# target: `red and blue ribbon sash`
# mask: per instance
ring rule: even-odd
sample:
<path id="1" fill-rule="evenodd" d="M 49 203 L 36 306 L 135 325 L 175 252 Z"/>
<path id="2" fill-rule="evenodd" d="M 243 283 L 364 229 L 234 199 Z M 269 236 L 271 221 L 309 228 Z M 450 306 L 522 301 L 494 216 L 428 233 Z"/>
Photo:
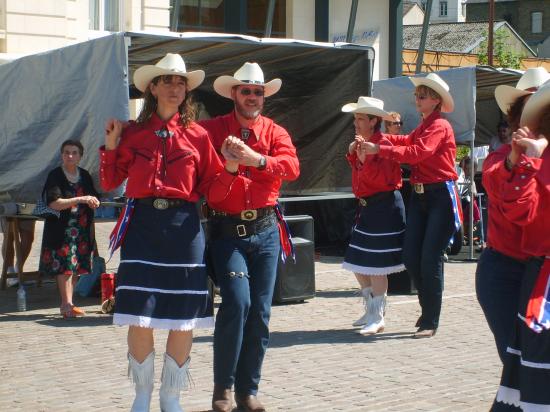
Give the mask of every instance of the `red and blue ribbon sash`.
<path id="1" fill-rule="evenodd" d="M 281 250 L 281 257 L 283 264 L 290 255 L 296 264 L 295 249 L 292 241 L 292 237 L 287 223 L 285 220 L 279 204 L 277 203 L 274 207 L 275 212 L 278 220 L 278 227 L 280 236 Z"/>
<path id="2" fill-rule="evenodd" d="M 459 231 L 462 225 L 463 217 L 461 203 L 459 200 L 457 189 L 454 181 L 446 181 L 446 186 L 450 196 L 453 210 L 454 220 L 455 233 Z M 449 245 L 452 245 L 454 240 L 454 232 L 450 240 Z"/>
<path id="3" fill-rule="evenodd" d="M 117 221 L 117 222 L 109 237 L 110 241 L 109 246 L 110 255 L 109 260 L 111 259 L 114 253 L 122 244 L 129 225 L 129 223 L 133 213 L 135 204 L 135 199 L 129 198 Z"/>
<path id="4" fill-rule="evenodd" d="M 529 299 L 524 320 L 529 328 L 538 333 L 550 329 L 550 258 L 546 257 L 540 271 Z"/>

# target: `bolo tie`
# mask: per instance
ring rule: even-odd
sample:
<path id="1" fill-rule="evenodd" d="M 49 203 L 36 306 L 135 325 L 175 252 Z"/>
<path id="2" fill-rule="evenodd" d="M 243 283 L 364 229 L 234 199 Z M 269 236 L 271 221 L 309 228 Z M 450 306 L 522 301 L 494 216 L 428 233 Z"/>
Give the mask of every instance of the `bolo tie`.
<path id="1" fill-rule="evenodd" d="M 162 172 L 161 170 L 162 180 L 166 179 L 165 178 L 167 173 L 167 164 L 166 141 L 168 138 L 173 136 L 174 132 L 170 131 L 165 127 L 161 129 L 157 130 L 154 132 L 156 136 L 160 138 L 162 143 Z"/>
<path id="2" fill-rule="evenodd" d="M 250 136 L 250 129 L 246 128 L 241 128 L 241 140 L 246 143 Z M 245 176 L 248 177 L 250 176 L 250 172 L 248 167 L 246 167 L 244 173 Z"/>

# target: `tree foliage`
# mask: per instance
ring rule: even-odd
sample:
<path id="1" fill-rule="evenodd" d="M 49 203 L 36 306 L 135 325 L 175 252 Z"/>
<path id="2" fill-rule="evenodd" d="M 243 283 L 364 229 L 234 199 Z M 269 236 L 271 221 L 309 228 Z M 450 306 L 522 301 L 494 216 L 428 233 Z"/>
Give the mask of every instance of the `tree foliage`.
<path id="1" fill-rule="evenodd" d="M 498 66 L 504 68 L 520 69 L 522 56 L 512 50 L 508 41 L 509 39 L 509 34 L 501 29 L 494 32 L 493 43 L 493 53 L 494 61 L 498 62 Z M 488 36 L 487 32 L 484 32 L 485 39 L 480 45 L 480 51 L 478 54 L 478 58 L 479 64 L 488 64 Z"/>

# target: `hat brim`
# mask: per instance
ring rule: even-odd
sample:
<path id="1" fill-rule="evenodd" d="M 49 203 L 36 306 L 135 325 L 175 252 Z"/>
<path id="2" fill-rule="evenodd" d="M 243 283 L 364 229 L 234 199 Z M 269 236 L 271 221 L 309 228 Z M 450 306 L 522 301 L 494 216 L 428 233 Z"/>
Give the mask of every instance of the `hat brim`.
<path id="1" fill-rule="evenodd" d="M 203 70 L 199 70 L 188 72 L 183 72 L 175 70 L 159 68 L 159 67 L 152 65 L 146 65 L 137 69 L 134 74 L 134 86 L 142 92 L 144 93 L 150 83 L 155 77 L 165 75 L 176 75 L 181 76 L 187 79 L 187 90 L 190 91 L 199 86 L 203 81 L 205 77 L 205 73 Z"/>
<path id="2" fill-rule="evenodd" d="M 358 103 L 350 103 L 343 105 L 341 111 L 347 113 L 354 113 L 367 114 L 379 117 L 383 120 L 393 120 L 389 113 L 381 109 L 373 107 L 358 107 Z"/>
<path id="3" fill-rule="evenodd" d="M 264 87 L 264 97 L 268 97 L 273 95 L 279 91 L 282 85 L 282 80 L 278 78 L 272 80 L 266 83 L 256 83 L 241 81 L 231 76 L 224 75 L 217 78 L 214 82 L 213 86 L 215 91 L 220 95 L 227 98 L 231 99 L 231 91 L 233 87 L 240 85 L 255 85 Z"/>
<path id="4" fill-rule="evenodd" d="M 501 111 L 505 114 L 507 114 L 510 107 L 519 97 L 527 95 L 533 93 L 533 92 L 522 90 L 512 86 L 506 85 L 500 85 L 495 88 L 495 99 Z"/>
<path id="5" fill-rule="evenodd" d="M 550 86 L 548 86 L 540 89 L 529 98 L 524 106 L 520 120 L 520 127 L 528 126 L 533 132 L 538 125 L 543 109 L 550 107 Z"/>
<path id="6" fill-rule="evenodd" d="M 454 100 L 449 91 L 445 90 L 442 85 L 431 79 L 424 77 L 409 77 L 409 78 L 415 87 L 422 86 L 426 86 L 433 90 L 441 96 L 442 101 L 441 108 L 441 112 L 450 113 L 454 111 Z"/>

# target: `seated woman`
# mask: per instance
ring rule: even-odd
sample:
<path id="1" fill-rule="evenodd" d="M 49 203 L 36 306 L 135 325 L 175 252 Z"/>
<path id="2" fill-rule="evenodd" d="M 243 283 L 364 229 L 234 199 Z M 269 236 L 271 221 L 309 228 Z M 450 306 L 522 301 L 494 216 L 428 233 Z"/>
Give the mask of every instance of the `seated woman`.
<path id="1" fill-rule="evenodd" d="M 83 154 L 83 146 L 79 141 L 67 140 L 61 144 L 62 165 L 52 170 L 48 176 L 43 191 L 46 202 L 50 208 L 60 211 L 60 218 L 47 218 L 44 225 L 41 255 L 39 269 L 43 275 L 56 276 L 61 300 L 60 311 L 64 318 L 72 318 L 85 315 L 84 311 L 73 304 L 73 293 L 74 287 L 80 275 L 85 275 L 91 273 L 91 255 L 94 243 L 93 232 L 94 209 L 99 206 L 98 193 L 94 187 L 92 179 L 89 173 L 78 166 Z"/>

